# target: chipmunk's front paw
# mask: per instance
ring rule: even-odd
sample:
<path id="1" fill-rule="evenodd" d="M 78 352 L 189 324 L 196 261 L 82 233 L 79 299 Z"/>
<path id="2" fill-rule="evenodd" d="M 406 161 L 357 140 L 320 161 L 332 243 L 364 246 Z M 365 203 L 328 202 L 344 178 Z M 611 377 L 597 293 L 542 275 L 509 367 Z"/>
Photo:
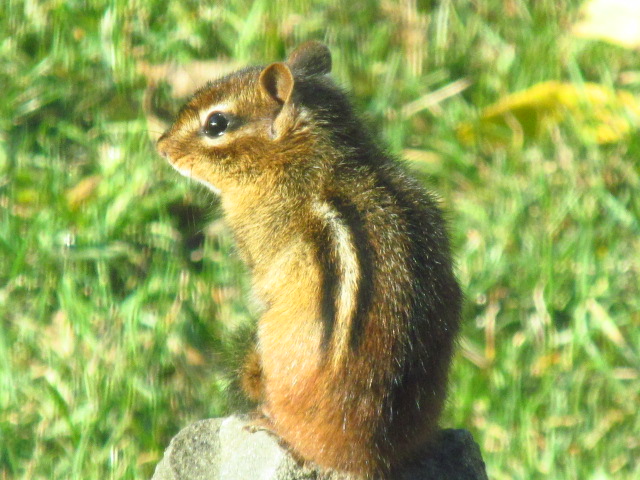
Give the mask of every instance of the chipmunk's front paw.
<path id="1" fill-rule="evenodd" d="M 247 424 L 242 428 L 250 433 L 255 433 L 263 431 L 269 434 L 277 437 L 274 431 L 273 424 L 268 414 L 265 409 L 260 409 L 252 413 Z"/>
<path id="2" fill-rule="evenodd" d="M 291 448 L 289 444 L 276 433 L 275 428 L 271 419 L 266 410 L 260 409 L 252 414 L 246 425 L 242 428 L 246 431 L 252 434 L 260 432 L 264 432 L 274 439 L 282 449 L 289 452 L 289 453 L 300 466 L 304 461 Z"/>

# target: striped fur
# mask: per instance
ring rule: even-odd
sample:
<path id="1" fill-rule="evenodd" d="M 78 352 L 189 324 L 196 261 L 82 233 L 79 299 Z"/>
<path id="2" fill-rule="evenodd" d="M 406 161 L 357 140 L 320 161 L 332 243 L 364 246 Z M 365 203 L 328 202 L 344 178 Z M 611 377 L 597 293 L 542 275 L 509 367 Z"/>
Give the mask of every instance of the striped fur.
<path id="1" fill-rule="evenodd" d="M 341 362 L 347 353 L 351 336 L 353 320 L 357 309 L 357 293 L 360 286 L 361 274 L 360 264 L 354 244 L 356 240 L 353 233 L 335 208 L 329 203 L 321 200 L 314 205 L 316 212 L 328 231 L 331 244 L 331 257 L 335 259 L 337 266 L 337 287 L 334 292 L 335 298 L 329 299 L 335 304 L 335 318 L 327 320 L 334 324 L 332 342 L 332 363 L 336 366 Z"/>
<path id="2" fill-rule="evenodd" d="M 220 195 L 226 220 L 233 231 L 239 251 L 253 274 L 253 291 L 264 307 L 258 324 L 256 346 L 244 371 L 245 389 L 267 415 L 270 428 L 301 457 L 322 467 L 347 472 L 357 479 L 393 479 L 392 470 L 415 457 L 434 436 L 445 400 L 448 370 L 460 319 L 461 293 L 453 272 L 445 223 L 436 202 L 387 155 L 354 112 L 346 95 L 328 78 L 331 57 L 326 47 L 313 41 L 294 52 L 288 62 L 244 69 L 207 85 L 184 107 L 174 125 L 159 140 L 158 149 L 182 175 L 198 180 Z M 215 139 L 203 136 L 202 124 L 211 111 L 224 111 L 238 122 Z"/>

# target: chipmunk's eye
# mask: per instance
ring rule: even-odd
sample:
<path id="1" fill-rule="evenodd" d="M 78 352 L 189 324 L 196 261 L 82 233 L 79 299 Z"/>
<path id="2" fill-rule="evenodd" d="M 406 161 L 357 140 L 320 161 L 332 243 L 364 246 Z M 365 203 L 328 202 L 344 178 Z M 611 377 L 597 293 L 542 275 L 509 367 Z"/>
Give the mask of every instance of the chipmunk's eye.
<path id="1" fill-rule="evenodd" d="M 205 135 L 211 138 L 219 137 L 225 132 L 229 124 L 229 120 L 223 113 L 219 112 L 212 112 L 207 118 L 204 125 L 202 130 Z"/>

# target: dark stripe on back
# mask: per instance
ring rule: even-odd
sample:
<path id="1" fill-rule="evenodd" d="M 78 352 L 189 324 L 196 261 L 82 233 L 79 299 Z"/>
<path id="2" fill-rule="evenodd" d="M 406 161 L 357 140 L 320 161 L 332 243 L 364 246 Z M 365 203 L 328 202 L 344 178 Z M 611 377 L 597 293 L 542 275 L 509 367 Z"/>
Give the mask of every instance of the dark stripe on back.
<path id="1" fill-rule="evenodd" d="M 374 278 L 374 261 L 373 250 L 363 217 L 355 205 L 346 199 L 333 195 L 326 200 L 338 213 L 339 218 L 345 223 L 352 236 L 352 244 L 355 249 L 360 275 L 356 293 L 356 309 L 351 324 L 349 344 L 351 349 L 357 349 L 363 336 L 373 300 Z"/>
<path id="2" fill-rule="evenodd" d="M 340 280 L 338 272 L 338 267 L 334 253 L 334 241 L 331 235 L 328 227 L 318 222 L 318 227 L 315 231 L 315 238 L 311 239 L 312 244 L 316 246 L 316 260 L 320 268 L 321 282 L 320 303 L 321 301 L 321 319 L 323 326 L 323 333 L 322 346 L 324 350 L 328 349 L 335 328 L 336 318 L 336 302 L 339 290 L 339 284 Z"/>
<path id="3" fill-rule="evenodd" d="M 430 218 L 431 214 L 428 210 L 432 205 L 421 208 L 416 205 L 416 199 L 411 197 L 417 192 L 410 192 L 402 185 L 397 185 L 405 180 L 395 172 L 379 170 L 377 177 L 377 184 L 385 190 L 396 207 L 401 210 L 400 217 L 404 223 L 404 234 L 410 237 L 408 244 L 409 250 L 407 254 L 406 265 L 409 270 L 409 276 L 415 284 L 415 295 L 421 296 L 426 294 L 425 284 L 432 280 L 425 277 L 425 273 L 430 271 L 433 260 L 429 258 L 428 250 L 431 236 L 436 235 L 441 227 L 435 219 Z M 410 305 L 404 305 L 411 309 L 408 318 L 408 327 L 414 327 L 415 316 L 423 316 L 426 312 L 422 311 L 424 304 L 419 297 L 413 297 Z M 431 202 L 426 193 L 421 200 Z"/>
<path id="4" fill-rule="evenodd" d="M 378 184 L 385 189 L 403 211 L 402 217 L 405 222 L 405 231 L 411 238 L 407 264 L 410 277 L 416 282 L 406 326 L 408 335 L 417 342 L 422 341 L 417 332 L 423 332 L 425 328 L 423 322 L 431 323 L 435 328 L 435 323 L 451 323 L 450 318 L 459 316 L 460 291 L 452 272 L 449 241 L 446 232 L 446 226 L 435 199 L 426 191 L 421 192 L 410 185 L 402 185 L 406 180 L 392 172 L 382 170 L 377 172 Z"/>

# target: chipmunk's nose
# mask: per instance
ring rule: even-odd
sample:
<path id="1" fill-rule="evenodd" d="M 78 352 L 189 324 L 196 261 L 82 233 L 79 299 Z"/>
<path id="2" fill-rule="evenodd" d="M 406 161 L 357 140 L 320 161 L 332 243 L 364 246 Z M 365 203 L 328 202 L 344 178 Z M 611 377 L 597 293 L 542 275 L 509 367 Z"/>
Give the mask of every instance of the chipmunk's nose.
<path id="1" fill-rule="evenodd" d="M 157 140 L 156 145 L 156 149 L 159 154 L 160 155 L 165 158 L 168 158 L 169 156 L 166 143 L 166 139 L 167 135 L 166 132 Z"/>

